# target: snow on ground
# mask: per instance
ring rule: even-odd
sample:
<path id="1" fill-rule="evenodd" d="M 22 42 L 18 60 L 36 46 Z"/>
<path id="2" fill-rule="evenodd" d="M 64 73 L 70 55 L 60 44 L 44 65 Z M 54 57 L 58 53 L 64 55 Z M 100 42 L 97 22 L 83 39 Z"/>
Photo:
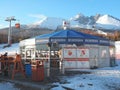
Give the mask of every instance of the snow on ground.
<path id="1" fill-rule="evenodd" d="M 51 89 L 52 90 L 67 90 L 65 89 L 72 90 L 120 90 L 120 66 L 120 62 L 116 62 L 119 63 L 119 65 L 114 67 L 110 67 L 98 69 L 90 70 L 88 70 L 86 71 L 91 73 L 89 74 L 79 74 L 71 76 L 65 76 L 61 78 L 62 79 L 60 80 L 64 82 L 57 82 L 52 84 L 54 86 L 56 86 Z"/>
<path id="2" fill-rule="evenodd" d="M 19 53 L 19 44 L 18 43 L 12 44 L 11 47 L 2 48 L 7 44 L 1 44 L 0 47 L 0 54 L 5 54 L 3 53 L 8 52 L 8 55 L 15 54 L 15 53 Z"/>
<path id="3" fill-rule="evenodd" d="M 60 82 L 56 82 L 51 84 L 52 87 L 51 90 L 120 90 L 120 62 L 118 59 L 117 62 L 118 66 L 112 67 L 107 67 L 98 69 L 86 70 L 86 71 L 90 73 L 84 74 L 86 73 L 82 74 L 78 74 L 70 75 L 67 76 L 67 75 L 59 77 L 60 78 Z M 9 82 L 0 82 L 0 90 L 21 90 L 20 88 L 18 89 L 15 86 L 14 88 L 14 84 Z M 15 53 L 19 51 L 19 47 L 17 46 L 20 46 L 16 43 L 17 44 L 13 44 L 12 47 L 7 48 L 3 49 L 2 50 L 2 46 L 0 46 L 0 53 L 2 53 L 7 51 L 9 53 Z"/>
<path id="4" fill-rule="evenodd" d="M 21 90 L 16 88 L 15 88 L 13 83 L 7 82 L 0 82 L 0 90 Z"/>

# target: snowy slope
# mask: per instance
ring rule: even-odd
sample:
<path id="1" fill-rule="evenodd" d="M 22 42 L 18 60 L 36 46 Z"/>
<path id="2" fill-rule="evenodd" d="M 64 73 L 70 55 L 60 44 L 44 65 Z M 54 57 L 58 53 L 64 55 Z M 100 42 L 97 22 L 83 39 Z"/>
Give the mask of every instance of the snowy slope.
<path id="1" fill-rule="evenodd" d="M 62 81 L 64 82 L 57 82 L 52 84 L 56 86 L 58 86 L 51 89 L 52 90 L 120 90 L 120 85 L 119 87 L 120 81 L 120 66 L 118 66 L 116 67 L 103 68 L 102 70 L 98 69 L 100 70 L 95 69 L 97 70 L 91 70 L 87 71 L 91 73 L 89 74 L 80 74 L 62 77 L 61 80 Z"/>
<path id="2" fill-rule="evenodd" d="M 11 45 L 13 46 L 4 48 L 2 47 L 6 45 L 5 44 L 1 44 L 0 47 L 0 54 L 5 54 L 3 53 L 8 52 L 8 55 L 16 55 L 14 54 L 19 53 L 19 43 L 15 43 L 13 44 Z"/>
<path id="3" fill-rule="evenodd" d="M 37 28 L 46 28 L 50 29 L 55 30 L 58 28 L 56 27 L 61 27 L 63 23 L 63 19 L 64 20 L 69 22 L 71 27 L 76 28 L 85 28 L 92 29 L 93 26 L 96 26 L 96 28 L 108 29 L 112 29 L 114 30 L 119 29 L 120 31 L 120 20 L 110 15 L 105 14 L 107 15 L 105 15 L 97 14 L 93 16 L 86 16 L 82 14 L 78 14 L 69 19 L 65 19 L 56 17 L 47 17 L 45 16 L 39 19 L 33 23 L 24 25 L 21 25 L 21 29 Z"/>
<path id="4" fill-rule="evenodd" d="M 113 29 L 114 30 L 119 29 L 120 31 L 120 20 L 110 15 L 105 14 L 107 15 L 96 14 L 95 16 L 89 16 L 89 17 L 82 14 L 77 14 L 77 15 L 71 18 L 70 21 L 71 27 L 77 27 L 86 28 L 90 28 L 91 30 L 92 26 L 96 26 L 96 28 L 109 29 Z"/>
<path id="5" fill-rule="evenodd" d="M 27 25 L 30 27 L 44 28 L 53 29 L 54 31 L 57 27 L 58 26 L 62 25 L 63 19 L 59 18 L 51 17 L 44 17 L 44 18 L 38 21 L 33 23 L 34 24 Z"/>
<path id="6" fill-rule="evenodd" d="M 41 28 L 39 27 L 43 28 L 47 28 L 55 30 L 58 26 L 62 26 L 63 20 L 64 20 L 70 23 L 70 26 L 74 28 L 76 27 L 77 29 L 77 27 L 82 28 L 92 28 L 93 25 L 96 25 L 96 29 L 97 27 L 100 28 L 98 27 L 105 29 L 113 29 L 117 30 L 115 29 L 120 29 L 120 20 L 112 16 L 108 15 L 98 15 L 87 17 L 89 16 L 85 16 L 82 14 L 78 14 L 73 17 L 69 19 L 65 19 L 67 20 L 61 18 L 51 17 L 45 17 L 42 19 L 30 25 L 27 26 L 32 27 L 34 27 Z"/>
<path id="7" fill-rule="evenodd" d="M 21 90 L 18 88 L 16 88 L 14 84 L 9 82 L 1 82 L 0 85 L 0 90 Z"/>
<path id="8" fill-rule="evenodd" d="M 109 15 L 104 15 L 100 17 L 96 22 L 97 26 L 100 27 L 107 29 L 120 29 L 120 20 L 117 19 Z"/>

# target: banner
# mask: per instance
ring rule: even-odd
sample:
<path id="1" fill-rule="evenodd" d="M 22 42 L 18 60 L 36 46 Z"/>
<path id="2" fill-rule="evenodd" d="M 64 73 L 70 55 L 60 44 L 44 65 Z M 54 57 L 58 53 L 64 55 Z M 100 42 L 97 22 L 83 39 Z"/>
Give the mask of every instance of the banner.
<path id="1" fill-rule="evenodd" d="M 66 58 L 69 59 L 82 59 L 89 58 L 89 48 L 84 48 L 70 47 L 65 47 L 63 50 L 63 58 L 66 59 Z"/>
<path id="2" fill-rule="evenodd" d="M 81 47 L 64 47 L 63 50 L 63 54 L 64 64 L 64 68 L 69 69 L 84 69 L 89 68 L 89 48 Z"/>
<path id="3" fill-rule="evenodd" d="M 89 58 L 89 49 L 87 48 L 77 48 L 77 58 Z"/>
<path id="4" fill-rule="evenodd" d="M 76 58 L 77 56 L 76 48 L 71 48 L 73 47 L 69 48 L 64 48 L 63 53 L 63 58 Z"/>

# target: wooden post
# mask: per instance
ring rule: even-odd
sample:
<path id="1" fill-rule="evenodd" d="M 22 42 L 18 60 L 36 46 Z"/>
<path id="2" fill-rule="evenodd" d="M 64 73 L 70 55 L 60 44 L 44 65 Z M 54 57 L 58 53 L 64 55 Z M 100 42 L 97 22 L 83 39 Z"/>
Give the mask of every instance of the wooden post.
<path id="1" fill-rule="evenodd" d="M 65 74 L 64 61 L 64 47 L 62 47 L 61 54 L 61 73 L 64 74 Z"/>
<path id="2" fill-rule="evenodd" d="M 0 64 L 0 73 L 2 73 L 1 68 L 1 61 Z"/>
<path id="3" fill-rule="evenodd" d="M 61 73 L 62 71 L 62 59 L 60 59 L 59 64 L 59 69 Z"/>
<path id="4" fill-rule="evenodd" d="M 62 69 L 62 74 L 65 74 L 64 62 L 64 60 L 62 60 L 62 65 L 61 63 Z"/>
<path id="5" fill-rule="evenodd" d="M 49 47 L 49 52 L 47 65 L 47 77 L 51 76 L 50 75 L 50 62 L 51 50 L 49 46 L 48 49 Z"/>

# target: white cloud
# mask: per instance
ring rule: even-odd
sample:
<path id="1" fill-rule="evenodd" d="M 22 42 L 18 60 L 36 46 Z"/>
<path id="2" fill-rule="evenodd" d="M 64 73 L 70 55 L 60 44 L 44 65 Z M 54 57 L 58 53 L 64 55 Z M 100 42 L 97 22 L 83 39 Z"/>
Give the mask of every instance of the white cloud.
<path id="1" fill-rule="evenodd" d="M 41 22 L 47 18 L 48 17 L 42 14 L 30 14 L 28 15 L 30 18 L 34 18 L 33 22 L 29 24 L 36 24 L 34 25 L 39 24 L 41 23 Z M 35 19 L 36 19 L 36 20 L 35 21 Z"/>
<path id="2" fill-rule="evenodd" d="M 0 24 L 0 29 L 3 28 L 4 28 L 9 26 Z"/>
<path id="3" fill-rule="evenodd" d="M 42 19 L 46 18 L 46 16 L 41 14 L 31 14 L 28 16 L 40 19 Z"/>

